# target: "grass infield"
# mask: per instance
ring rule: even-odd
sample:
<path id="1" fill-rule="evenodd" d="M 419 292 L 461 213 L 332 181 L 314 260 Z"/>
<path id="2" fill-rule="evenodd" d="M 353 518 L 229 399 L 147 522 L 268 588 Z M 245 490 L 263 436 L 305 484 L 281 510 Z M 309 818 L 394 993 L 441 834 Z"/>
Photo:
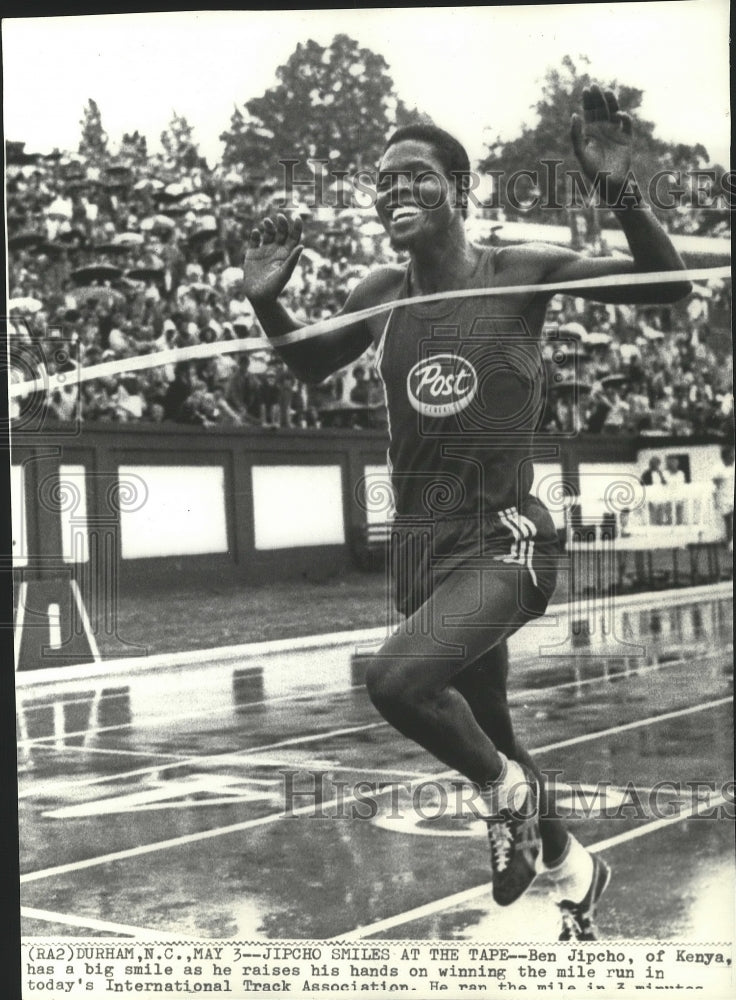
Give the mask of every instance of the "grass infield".
<path id="1" fill-rule="evenodd" d="M 123 641 L 145 646 L 150 654 L 175 652 L 378 627 L 389 621 L 389 590 L 384 572 L 356 571 L 320 579 L 302 579 L 257 585 L 225 581 L 203 581 L 196 586 L 170 585 L 165 588 L 122 588 L 118 598 L 117 633 Z M 653 570 L 657 578 L 652 599 L 653 607 L 657 602 L 656 589 L 673 586 L 671 553 L 665 549 L 654 553 Z M 553 604 L 569 600 L 567 571 L 561 569 Z M 106 647 L 103 635 L 97 635 L 102 657 L 119 655 L 119 643 Z M 719 552 L 721 577 L 730 576 L 730 555 L 724 551 Z M 646 590 L 646 585 L 636 585 L 629 575 L 619 593 Z M 687 571 L 687 559 L 683 554 L 679 587 L 693 583 Z M 626 570 L 634 571 L 633 559 L 629 553 Z"/>

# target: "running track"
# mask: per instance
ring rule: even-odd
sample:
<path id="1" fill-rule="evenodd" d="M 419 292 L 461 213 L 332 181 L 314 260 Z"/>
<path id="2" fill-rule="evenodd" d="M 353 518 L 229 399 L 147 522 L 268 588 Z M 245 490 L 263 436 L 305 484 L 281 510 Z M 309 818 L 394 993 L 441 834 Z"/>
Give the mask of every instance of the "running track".
<path id="1" fill-rule="evenodd" d="M 541 880 L 513 907 L 500 911 L 491 900 L 483 829 L 455 807 L 453 775 L 378 719 L 361 685 L 361 667 L 348 644 L 306 644 L 304 648 L 255 649 L 246 655 L 168 657 L 154 670 L 87 673 L 61 683 L 20 683 L 18 695 L 23 931 L 26 936 L 173 938 L 380 938 L 517 940 L 520 925 L 526 941 L 556 939 L 558 917 Z M 560 808 L 579 810 L 571 823 L 578 838 L 611 861 L 615 874 L 599 919 L 605 937 L 648 940 L 729 941 L 734 888 L 732 795 L 724 785 L 731 777 L 731 589 L 722 586 L 618 602 L 616 647 L 577 649 L 574 657 L 555 654 L 555 628 L 518 642 L 513 652 L 512 701 L 519 731 L 544 768 L 557 768 Z M 665 788 L 656 799 L 659 812 L 645 809 L 655 784 L 663 782 L 710 782 L 713 791 Z M 580 795 L 594 807 L 583 816 Z M 612 816 L 625 799 L 634 804 Z M 598 782 L 609 783 L 594 801 Z"/>

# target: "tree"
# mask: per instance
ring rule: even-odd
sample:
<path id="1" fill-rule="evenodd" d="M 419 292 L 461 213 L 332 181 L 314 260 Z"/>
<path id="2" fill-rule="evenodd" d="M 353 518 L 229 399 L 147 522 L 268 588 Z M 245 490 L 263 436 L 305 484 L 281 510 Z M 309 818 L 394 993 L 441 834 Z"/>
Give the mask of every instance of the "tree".
<path id="1" fill-rule="evenodd" d="M 480 171 L 503 171 L 503 182 L 498 185 L 498 202 L 509 216 L 522 216 L 532 221 L 560 224 L 570 223 L 575 243 L 577 213 L 569 208 L 572 191 L 570 173 L 579 170 L 570 139 L 570 119 L 573 112 L 580 112 L 584 88 L 597 83 L 616 92 L 621 109 L 632 116 L 634 128 L 634 159 L 632 170 L 647 197 L 647 185 L 659 170 L 672 170 L 686 177 L 690 171 L 703 170 L 709 163 L 708 151 L 700 144 L 692 145 L 667 143 L 656 136 L 654 123 L 641 117 L 640 110 L 645 92 L 613 80 L 606 83 L 591 77 L 587 69 L 590 60 L 580 55 L 577 65 L 570 56 L 565 56 L 560 68 L 549 68 L 544 76 L 540 98 L 533 109 L 538 117 L 535 125 L 524 124 L 518 137 L 510 141 L 496 140 L 487 144 L 488 155 L 480 164 Z M 692 199 L 687 192 L 683 199 L 685 210 L 654 209 L 667 227 L 674 232 L 707 232 L 721 219 L 721 213 L 689 207 Z M 535 172 L 536 187 L 532 181 L 517 184 L 515 196 L 507 181 L 514 173 L 525 170 Z M 597 226 L 595 212 L 586 211 L 589 232 Z M 673 190 L 673 182 L 664 180 L 661 191 Z M 545 167 L 542 161 L 559 161 L 559 168 Z M 525 203 L 536 202 L 529 210 L 519 207 Z"/>
<path id="2" fill-rule="evenodd" d="M 93 160 L 103 159 L 107 156 L 108 138 L 102 124 L 101 113 L 97 104 L 93 99 L 89 99 L 83 111 L 83 117 L 80 124 L 82 130 L 78 149 L 79 153 Z"/>
<path id="3" fill-rule="evenodd" d="M 220 137 L 225 145 L 223 159 L 226 166 L 241 165 L 254 176 L 266 176 L 278 171 L 278 160 L 289 159 L 305 163 L 307 159 L 324 159 L 337 169 L 351 172 L 360 167 L 372 166 L 377 162 L 388 134 L 399 120 L 409 114 L 395 92 L 386 61 L 344 34 L 338 34 L 327 48 L 312 40 L 299 44 L 285 64 L 276 71 L 278 83 L 259 97 L 246 101 L 243 110 L 236 107 L 228 129 Z"/>
<path id="4" fill-rule="evenodd" d="M 145 135 L 140 134 L 137 128 L 133 133 L 124 132 L 122 138 L 119 152 L 121 157 L 129 161 L 134 164 L 143 165 L 148 161 L 147 140 Z"/>
<path id="5" fill-rule="evenodd" d="M 198 146 L 193 140 L 193 128 L 188 122 L 186 118 L 174 111 L 167 129 L 162 132 L 160 137 L 162 145 L 167 155 L 179 169 L 190 170 L 199 167 L 206 167 L 206 162 L 199 152 Z"/>

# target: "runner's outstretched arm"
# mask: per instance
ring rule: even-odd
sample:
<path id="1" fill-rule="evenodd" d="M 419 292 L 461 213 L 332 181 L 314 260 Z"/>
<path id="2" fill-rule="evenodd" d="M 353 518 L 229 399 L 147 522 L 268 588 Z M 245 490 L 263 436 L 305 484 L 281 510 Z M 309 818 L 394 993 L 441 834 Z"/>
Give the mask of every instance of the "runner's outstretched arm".
<path id="1" fill-rule="evenodd" d="M 611 91 L 602 92 L 598 86 L 584 90 L 583 117 L 573 115 L 571 134 L 574 151 L 588 180 L 599 185 L 606 207 L 614 211 L 625 234 L 632 254 L 631 258 L 587 257 L 568 249 L 539 245 L 513 248 L 519 258 L 532 253 L 541 267 L 542 281 L 563 282 L 625 274 L 684 270 L 685 266 L 670 238 L 649 208 L 642 203 L 639 193 L 632 183 L 631 164 L 632 140 L 632 124 L 630 116 L 619 110 L 617 99 Z M 607 287 L 603 284 L 598 288 L 580 292 L 581 296 L 612 304 L 672 303 L 688 295 L 692 289 L 690 281 L 629 287 L 624 285 Z"/>
<path id="2" fill-rule="evenodd" d="M 278 337 L 304 326 L 287 311 L 277 299 L 291 277 L 303 249 L 301 242 L 302 226 L 301 219 L 288 220 L 284 215 L 278 215 L 275 221 L 267 217 L 252 233 L 244 261 L 245 291 L 268 338 Z M 295 375 L 302 381 L 316 383 L 361 356 L 371 343 L 371 332 L 365 323 L 358 322 L 319 338 L 318 342 L 302 342 L 279 348 L 278 352 Z M 361 294 L 351 294 L 340 314 L 362 309 Z"/>

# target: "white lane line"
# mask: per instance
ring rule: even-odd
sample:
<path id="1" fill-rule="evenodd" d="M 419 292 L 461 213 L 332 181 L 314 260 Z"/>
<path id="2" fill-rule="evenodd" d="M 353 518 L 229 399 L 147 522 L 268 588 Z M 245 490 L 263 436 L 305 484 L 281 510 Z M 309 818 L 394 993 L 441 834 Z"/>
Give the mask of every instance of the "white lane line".
<path id="1" fill-rule="evenodd" d="M 672 711 L 652 718 L 652 722 L 660 722 L 731 703 L 731 695 L 684 709 Z M 648 720 L 640 720 L 618 725 L 601 733 L 612 735 L 641 727 L 646 724 Z M 544 748 L 544 750 L 554 750 L 578 744 L 586 741 L 590 737 L 583 735 L 554 743 Z"/>
<path id="2" fill-rule="evenodd" d="M 19 696 L 22 689 L 50 685 L 60 690 L 76 686 L 79 682 L 102 678 L 108 681 L 115 676 L 126 680 L 149 671 L 239 660 L 250 660 L 256 657 L 271 657 L 284 652 L 299 652 L 370 643 L 387 637 L 391 631 L 385 626 L 281 640 L 275 640 L 180 652 L 107 660 L 97 664 L 81 664 L 63 668 L 64 676 L 59 677 L 59 667 L 16 672 L 16 685 Z M 699 585 L 657 592 L 658 602 L 665 608 L 693 603 L 700 604 L 723 601 L 733 589 L 733 581 L 723 581 L 713 584 Z M 616 595 L 616 609 L 622 611 L 644 605 L 651 605 L 652 592 L 629 595 Z M 578 601 L 562 601 L 549 607 L 546 616 L 556 620 L 560 615 L 571 612 L 580 606 Z M 610 598 L 591 598 L 585 605 L 594 616 L 610 607 Z"/>
<path id="3" fill-rule="evenodd" d="M 48 750 L 53 754 L 58 756 L 68 750 L 80 752 L 86 754 L 102 754 L 126 756 L 136 756 L 152 758 L 161 757 L 181 762 L 191 760 L 190 755 L 150 751 L 139 751 L 110 748 L 104 748 L 73 744 L 69 745 L 64 744 L 60 747 L 36 746 L 30 748 L 31 753 Z M 25 751 L 29 753 L 29 747 Z"/>
<path id="4" fill-rule="evenodd" d="M 631 679 L 643 673 L 680 665 L 687 661 L 674 660 L 641 668 L 629 674 L 618 672 L 607 677 L 603 675 L 579 681 L 570 681 L 538 688 L 523 689 L 509 692 L 513 705 L 517 699 L 568 688 L 573 686 L 612 681 L 619 678 Z M 104 775 L 72 782 L 75 788 L 85 787 L 119 779 L 138 776 L 163 769 L 154 766 L 111 775 Z M 227 756 L 235 757 L 258 752 L 253 748 L 248 748 L 241 751 L 230 751 L 220 754 L 184 757 L 180 763 L 189 762 L 194 766 L 222 759 Z M 72 783 L 53 782 L 38 789 L 30 788 L 19 793 L 19 798 L 24 798 L 53 793 Z M 372 728 L 387 727 L 388 723 L 382 722 L 371 724 Z M 270 749 L 274 746 L 280 746 L 284 744 L 269 744 L 260 749 Z M 338 734 L 326 732 L 325 737 Z M 168 767 L 177 767 L 178 763 L 173 763 Z M 315 738 L 308 736 L 308 741 Z"/>
<path id="5" fill-rule="evenodd" d="M 377 934 L 402 924 L 412 922 L 434 914 L 439 911 L 446 910 L 486 895 L 490 892 L 490 884 L 483 884 L 433 902 L 340 935 L 329 940 L 355 939 Z M 181 940 L 181 934 L 126 924 L 103 921 L 28 907 L 21 907 L 21 915 L 25 918 L 129 936 L 143 940 Z M 702 803 L 689 809 L 682 815 L 660 819 L 589 846 L 590 853 L 597 853 L 687 819 L 708 808 L 715 808 L 726 803 L 721 795 L 711 802 Z"/>
<path id="6" fill-rule="evenodd" d="M 609 681 L 621 677 L 635 676 L 692 661 L 683 657 L 649 665 L 590 678 L 575 680 L 544 688 L 534 688 L 509 691 L 509 697 L 526 697 L 546 690 L 587 685 L 601 681 Z M 239 706 L 238 710 L 249 710 L 256 707 L 294 701 L 310 701 L 316 694 L 323 695 L 344 694 L 361 690 L 361 685 L 352 684 L 347 687 L 342 686 L 321 689 L 307 688 L 302 691 L 252 702 Z M 128 729 L 144 729 L 161 725 L 161 719 L 154 716 L 147 720 L 124 723 L 64 733 L 61 739 L 65 739 Z M 187 720 L 202 719 L 216 715 L 233 715 L 233 705 L 229 702 L 198 713 L 189 712 L 184 715 L 165 716 L 166 724 Z M 17 742 L 18 747 L 40 745 L 60 739 L 56 733 L 48 736 L 20 738 Z M 695 653 L 700 661 L 724 656 L 729 647 L 725 646 L 718 651 L 707 655 L 701 652 Z M 534 659 L 528 655 L 519 659 L 515 665 L 517 671 Z M 36 710 L 59 702 L 48 702 L 45 706 L 32 705 L 28 709 Z M 19 715 L 28 710 L 19 705 L 18 710 Z M 61 699 L 64 705 L 69 704 Z"/>
<path id="7" fill-rule="evenodd" d="M 234 706 L 231 698 L 220 706 L 202 713 L 202 718 L 214 712 L 221 711 L 223 706 L 230 711 L 236 710 L 240 712 L 256 707 L 291 701 L 306 701 L 314 697 L 316 690 L 321 694 L 341 693 L 355 689 L 355 685 L 348 686 L 317 688 L 307 685 L 305 687 L 289 694 L 279 696 L 275 695 L 267 698 L 247 702 Z M 21 703 L 23 712 L 39 711 L 59 703 L 65 706 L 79 704 L 91 705 L 94 696 L 91 692 L 89 697 L 76 699 L 50 698 L 43 702 L 34 702 L 30 704 Z M 90 732 L 105 732 L 131 726 L 135 723 L 123 723 L 91 730 L 78 731 L 67 735 L 79 735 Z M 119 692 L 109 700 L 118 700 L 129 696 L 129 689 L 123 692 Z M 169 717 L 174 721 L 181 718 L 199 718 L 189 713 L 185 716 L 177 716 Z M 100 696 L 102 700 L 107 700 L 107 696 Z M 47 739 L 50 737 L 40 737 L 37 739 Z M 21 713 L 21 706 L 16 711 Z"/>
<path id="8" fill-rule="evenodd" d="M 350 729 L 335 730 L 237 751 L 204 756 L 178 759 L 168 764 L 137 769 L 110 775 L 104 775 L 72 782 L 52 782 L 40 787 L 32 787 L 19 792 L 18 799 L 57 794 L 67 787 L 80 788 L 166 770 L 190 764 L 194 766 L 230 759 L 237 763 L 242 757 L 272 749 L 314 741 L 371 729 L 388 727 L 388 723 L 379 721 Z M 531 753 L 539 753 L 587 741 L 592 738 L 613 734 L 682 715 L 731 702 L 731 696 L 659 716 L 649 717 L 619 726 L 572 738 L 568 740 L 533 749 Z M 418 771 L 413 773 L 415 777 L 446 777 L 458 773 L 451 770 L 433 775 Z M 568 686 L 568 682 L 543 689 L 533 689 L 533 691 L 549 691 Z M 353 770 L 348 764 L 341 770 Z M 395 775 L 399 772 L 389 772 Z"/>
<path id="9" fill-rule="evenodd" d="M 221 753 L 202 756 L 187 757 L 168 764 L 143 768 L 75 781 L 63 782 L 53 781 L 39 788 L 31 787 L 18 794 L 19 799 L 43 795 L 55 794 L 67 787 L 77 789 L 110 781 L 114 781 L 156 772 L 161 772 L 188 764 L 201 766 L 207 763 L 219 761 L 225 763 L 230 759 L 238 764 L 243 756 L 259 755 L 266 751 L 310 743 L 324 739 L 385 727 L 388 723 L 380 721 L 337 730 L 331 730 L 252 747 L 239 751 L 225 751 Z"/>
<path id="10" fill-rule="evenodd" d="M 85 697 L 69 698 L 63 698 L 63 692 L 59 692 L 59 696 L 36 701 L 25 701 L 21 700 L 22 690 L 18 692 L 18 704 L 23 706 L 23 713 L 47 710 L 51 705 L 58 701 L 62 702 L 65 707 L 79 705 L 91 706 L 94 699 L 98 698 L 100 703 L 123 699 L 128 697 L 130 689 L 107 689 L 103 688 L 90 691 Z"/>
<path id="11" fill-rule="evenodd" d="M 21 712 L 18 708 L 18 714 L 26 714 L 38 711 L 47 711 L 53 705 L 60 702 L 66 707 L 76 705 L 91 705 L 93 698 L 98 697 L 100 703 L 128 697 L 128 692 L 118 690 L 110 695 L 102 692 L 95 691 L 87 697 L 71 699 L 57 698 L 31 703 L 23 703 Z M 315 688 L 306 688 L 301 692 L 246 703 L 238 707 L 244 709 L 271 704 L 275 702 L 306 700 L 314 695 Z M 626 676 L 631 672 L 641 673 L 684 662 L 681 658 L 675 661 L 669 660 L 644 667 L 636 667 L 631 671 L 617 671 L 611 677 Z M 347 687 L 340 687 L 319 689 L 319 693 L 324 694 L 346 693 L 358 689 L 362 685 L 351 685 Z M 80 735 L 92 732 L 104 732 L 131 725 L 134 723 L 126 723 L 92 730 L 79 731 L 68 735 Z M 571 686 L 577 684 L 588 684 L 602 678 L 596 677 L 583 680 L 566 682 Z M 529 659 L 521 658 L 513 663 L 516 669 L 523 666 Z M 226 708 L 231 711 L 233 705 L 228 701 Z M 52 737 L 38 737 L 34 739 L 48 739 Z"/>
<path id="12" fill-rule="evenodd" d="M 16 677 L 18 677 L 18 668 L 20 660 L 20 652 L 25 616 L 25 604 L 28 585 L 27 581 L 22 581 L 19 588 L 18 600 L 14 630 L 14 660 Z"/>
<path id="13" fill-rule="evenodd" d="M 38 880 L 69 872 L 93 867 L 111 862 L 135 857 L 214 838 L 270 824 L 283 818 L 283 813 L 272 813 L 265 816 L 229 825 L 139 846 L 132 848 L 21 875 L 20 882 L 24 883 Z M 731 698 L 723 698 L 714 701 L 626 724 L 582 736 L 576 742 L 596 739 L 638 726 L 642 726 L 701 711 L 730 702 Z M 322 809 L 335 804 L 348 804 L 356 799 L 356 795 L 345 795 L 339 801 L 337 797 L 321 802 Z M 316 806 L 312 803 L 303 807 L 292 808 L 290 816 L 313 814 Z M 457 774 L 452 770 L 433 775 L 434 780 Z M 536 754 L 558 747 L 557 743 L 531 751 Z M 390 785 L 385 789 L 374 792 L 373 799 L 392 790 Z"/>
<path id="14" fill-rule="evenodd" d="M 676 666 L 680 666 L 693 661 L 683 658 L 677 658 L 641 667 L 636 667 L 629 670 L 618 670 L 607 674 L 603 673 L 597 676 L 578 680 L 577 679 L 545 687 L 530 688 L 516 690 L 512 688 L 508 690 L 508 697 L 510 702 L 520 698 L 527 698 L 536 694 L 542 694 L 548 691 L 564 689 L 574 687 L 581 687 L 596 683 L 605 682 L 610 683 L 619 680 L 634 680 L 640 675 Z M 699 661 L 721 657 L 719 652 L 708 655 L 699 655 Z"/>
<path id="15" fill-rule="evenodd" d="M 567 746 L 583 743 L 595 739 L 618 734 L 618 733 L 654 724 L 674 718 L 703 711 L 732 703 L 731 695 L 685 708 L 619 725 L 585 734 L 563 741 L 553 743 L 528 750 L 532 755 L 536 755 Z M 433 775 L 435 779 L 457 776 L 457 772 L 453 770 L 449 770 Z"/>
<path id="16" fill-rule="evenodd" d="M 70 581 L 71 590 L 81 619 L 85 637 L 88 643 L 93 656 L 95 665 L 99 665 L 102 660 L 93 630 L 87 612 L 78 582 L 73 577 Z"/>
<path id="17" fill-rule="evenodd" d="M 163 721 L 168 725 L 183 720 L 192 721 L 206 718 L 215 715 L 232 715 L 247 709 L 291 701 L 307 701 L 313 699 L 315 695 L 336 694 L 357 690 L 359 686 L 319 689 L 309 688 L 299 693 L 274 697 L 252 702 L 239 706 L 233 706 L 231 701 L 200 712 L 191 711 L 183 715 L 165 716 Z M 63 733 L 63 739 L 117 731 L 123 729 L 142 729 L 160 726 L 162 721 L 159 717 L 152 716 L 149 720 L 130 722 Z M 28 745 L 38 745 L 60 739 L 57 734 L 18 740 L 18 746 Z M 67 704 L 63 702 L 49 702 L 49 704 Z"/>
<path id="18" fill-rule="evenodd" d="M 166 669 L 186 668 L 190 666 L 276 656 L 281 653 L 296 653 L 378 641 L 387 637 L 390 633 L 386 625 L 370 628 L 287 639 L 248 643 L 227 646 L 104 660 L 99 664 L 81 664 L 65 667 L 63 677 L 59 677 L 59 668 L 43 668 L 31 671 L 19 671 L 15 677 L 18 688 L 29 688 L 44 685 L 67 687 L 99 678 L 128 677 Z"/>
<path id="19" fill-rule="evenodd" d="M 435 914 L 490 894 L 491 886 L 490 882 L 454 894 L 435 901 L 355 929 L 329 939 L 334 941 L 358 939 L 379 934 L 388 930 Z M 716 808 L 726 803 L 722 796 L 717 796 L 712 801 L 695 805 L 676 816 L 659 819 L 638 827 L 632 828 L 620 834 L 586 847 L 592 853 L 598 853 L 623 843 L 655 832 L 670 825 L 682 822 L 699 814 L 707 809 Z"/>
<path id="20" fill-rule="evenodd" d="M 712 799 L 693 806 L 682 815 L 660 818 L 647 824 L 644 828 L 636 827 L 601 841 L 588 848 L 592 853 L 598 853 L 615 847 L 628 841 L 699 815 L 709 809 L 714 809 L 727 804 L 727 801 L 722 795 L 717 795 Z M 728 803 L 733 808 L 733 801 Z"/>
<path id="21" fill-rule="evenodd" d="M 116 861 L 124 860 L 156 852 L 207 840 L 273 823 L 282 818 L 282 814 L 269 813 L 265 816 L 213 829 L 156 842 L 91 858 L 21 875 L 20 880 L 21 884 L 40 880 L 67 873 L 90 868 Z M 297 816 L 314 812 L 314 803 L 307 806 L 291 809 L 290 816 Z M 322 807 L 337 803 L 335 799 L 323 802 Z M 355 798 L 349 795 L 344 797 L 343 801 L 348 804 Z"/>
<path id="22" fill-rule="evenodd" d="M 105 931 L 118 935 L 127 935 L 144 940 L 164 940 L 181 941 L 182 935 L 176 934 L 153 928 L 146 928 L 127 924 L 104 921 L 93 918 L 88 918 L 29 907 L 21 907 L 21 915 L 25 918 L 100 931 Z"/>
<path id="23" fill-rule="evenodd" d="M 413 781 L 424 779 L 432 779 L 436 777 L 435 773 L 414 770 L 410 771 L 387 768 L 383 769 L 379 768 L 365 767 L 354 767 L 348 764 L 340 764 L 334 769 L 352 774 L 365 774 L 374 777 L 378 777 L 393 778 L 398 777 L 407 778 Z"/>

